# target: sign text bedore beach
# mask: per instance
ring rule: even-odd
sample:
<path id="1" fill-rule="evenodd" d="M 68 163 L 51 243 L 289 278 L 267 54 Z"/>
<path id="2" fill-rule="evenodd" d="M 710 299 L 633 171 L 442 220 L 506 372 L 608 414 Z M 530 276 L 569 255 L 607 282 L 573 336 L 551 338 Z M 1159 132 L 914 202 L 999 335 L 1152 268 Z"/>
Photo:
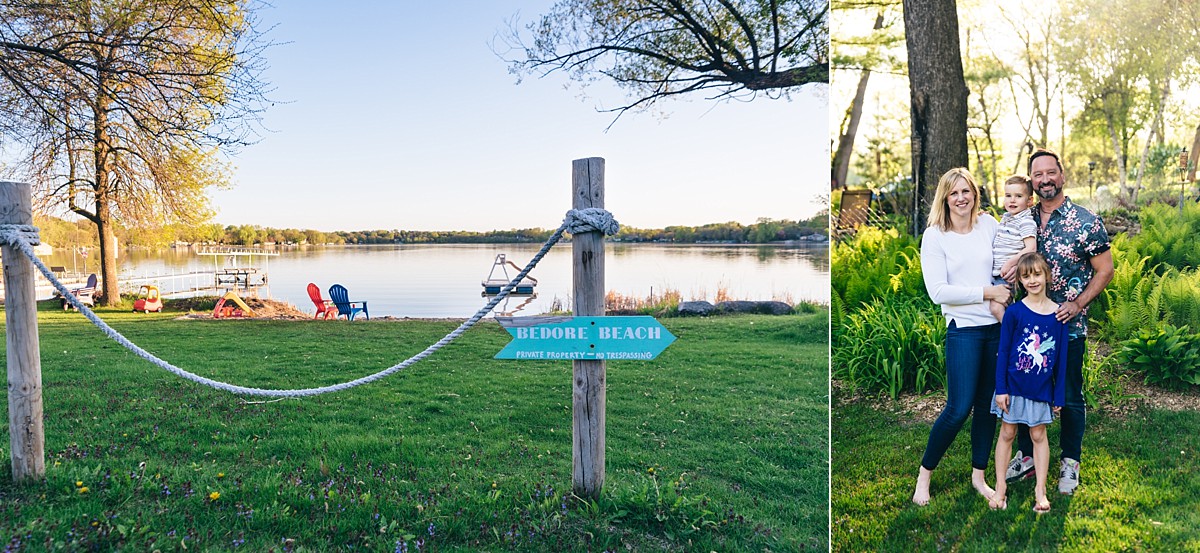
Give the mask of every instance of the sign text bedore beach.
<path id="1" fill-rule="evenodd" d="M 645 360 L 653 359 L 676 338 L 651 316 L 621 316 L 617 317 L 554 317 L 498 318 L 514 339 L 494 357 L 498 359 L 532 359 Z"/>

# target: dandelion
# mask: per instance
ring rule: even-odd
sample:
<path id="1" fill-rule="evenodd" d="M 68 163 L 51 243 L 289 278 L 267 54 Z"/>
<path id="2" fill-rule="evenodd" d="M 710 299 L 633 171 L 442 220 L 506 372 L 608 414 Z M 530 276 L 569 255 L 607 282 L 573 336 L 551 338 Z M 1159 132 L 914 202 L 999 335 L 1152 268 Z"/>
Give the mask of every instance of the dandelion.
<path id="1" fill-rule="evenodd" d="M 79 494 L 85 494 L 89 492 L 89 488 L 87 486 L 83 486 L 78 489 Z"/>
<path id="2" fill-rule="evenodd" d="M 77 481 L 75 484 L 77 488 L 81 487 L 83 486 L 83 482 L 81 481 Z"/>
<path id="3" fill-rule="evenodd" d="M 651 467 L 648 467 L 647 472 L 652 475 L 655 473 L 655 469 L 652 465 Z"/>
<path id="4" fill-rule="evenodd" d="M 220 493 L 215 491 L 210 493 L 208 497 L 210 501 L 214 501 L 213 502 L 217 501 L 220 497 Z"/>
<path id="5" fill-rule="evenodd" d="M 217 478 L 220 479 L 224 478 L 226 473 L 220 472 L 217 474 Z"/>

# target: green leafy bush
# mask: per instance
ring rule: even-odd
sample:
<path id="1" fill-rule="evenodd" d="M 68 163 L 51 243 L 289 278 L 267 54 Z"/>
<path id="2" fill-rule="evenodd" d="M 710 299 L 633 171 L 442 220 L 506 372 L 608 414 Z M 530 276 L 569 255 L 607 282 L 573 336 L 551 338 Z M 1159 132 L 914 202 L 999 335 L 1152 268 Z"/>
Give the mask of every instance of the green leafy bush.
<path id="1" fill-rule="evenodd" d="M 918 244 L 915 238 L 894 229 L 881 229 L 870 227 L 861 227 L 853 237 L 835 244 L 831 251 L 832 268 L 831 283 L 833 290 L 840 295 L 848 312 L 856 311 L 873 300 L 886 295 L 898 296 L 907 298 L 926 295 L 920 269 Z"/>
<path id="2" fill-rule="evenodd" d="M 1200 233 L 1200 205 L 1195 202 L 1185 202 L 1182 212 L 1179 208 L 1160 203 L 1152 204 L 1142 207 L 1138 215 L 1142 231 L 1135 236 L 1128 237 L 1128 243 L 1139 257 L 1149 257 L 1149 266 L 1154 267 L 1156 271 L 1172 267 L 1181 270 L 1200 267 L 1200 242 L 1193 238 Z"/>
<path id="3" fill-rule="evenodd" d="M 1129 247 L 1129 240 L 1121 235 L 1113 242 L 1114 276 L 1103 295 L 1104 300 L 1091 309 L 1093 319 L 1101 329 L 1104 336 L 1110 340 L 1120 341 L 1142 329 L 1152 329 L 1162 321 L 1177 327 L 1200 328 L 1200 272 L 1192 269 L 1181 270 L 1160 264 L 1148 269 L 1150 256 L 1137 257 L 1137 253 Z"/>
<path id="4" fill-rule="evenodd" d="M 1155 329 L 1139 329 L 1134 337 L 1123 342 L 1118 354 L 1121 360 L 1130 368 L 1145 373 L 1145 383 L 1160 385 L 1170 388 L 1180 388 L 1200 384 L 1200 335 L 1188 333 L 1188 326 L 1176 327 L 1170 324 L 1163 324 Z"/>
<path id="5" fill-rule="evenodd" d="M 844 303 L 839 293 L 835 290 L 831 290 L 830 318 L 831 340 L 831 347 L 836 348 L 839 344 L 840 338 L 843 332 L 845 313 Z"/>
<path id="6" fill-rule="evenodd" d="M 1159 277 L 1145 268 L 1149 257 L 1132 260 L 1132 255 L 1117 255 L 1118 250 L 1114 245 L 1114 277 L 1104 291 L 1105 303 L 1089 309 L 1089 314 L 1110 340 L 1120 340 L 1131 335 L 1139 329 L 1152 328 L 1160 319 L 1161 290 L 1159 286 Z"/>
<path id="7" fill-rule="evenodd" d="M 859 311 L 845 315 L 840 343 L 833 351 L 833 376 L 857 389 L 874 392 L 884 392 L 894 399 L 903 391 L 923 391 L 945 386 L 944 353 L 945 322 L 934 304 L 927 297 L 907 298 L 888 296 L 871 301 Z"/>

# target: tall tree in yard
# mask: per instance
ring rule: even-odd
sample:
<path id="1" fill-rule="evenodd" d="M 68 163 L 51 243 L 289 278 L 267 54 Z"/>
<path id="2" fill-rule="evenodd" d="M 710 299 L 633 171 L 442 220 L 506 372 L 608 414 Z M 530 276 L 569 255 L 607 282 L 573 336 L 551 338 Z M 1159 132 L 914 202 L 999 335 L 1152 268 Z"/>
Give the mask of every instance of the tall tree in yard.
<path id="1" fill-rule="evenodd" d="M 1093 0 L 1071 0 L 1066 6 L 1064 21 L 1060 31 L 1063 41 L 1064 68 L 1071 86 L 1086 104 L 1080 120 L 1096 119 L 1106 132 L 1116 164 L 1123 200 L 1136 205 L 1142 176 L 1151 144 L 1164 141 L 1163 119 L 1173 88 L 1196 80 L 1194 68 L 1200 59 L 1200 32 L 1195 23 L 1200 17 L 1200 3 L 1186 0 L 1132 0 L 1112 4 Z M 1142 130 L 1146 132 L 1139 161 L 1134 163 L 1137 141 Z M 1127 183 L 1127 174 L 1136 174 L 1135 183 Z"/>
<path id="2" fill-rule="evenodd" d="M 542 76 L 559 70 L 584 83 L 603 75 L 628 93 L 631 101 L 610 111 L 619 113 L 649 107 L 660 99 L 706 90 L 715 98 L 746 97 L 758 93 L 781 94 L 810 83 L 828 83 L 828 0 L 559 0 L 539 19 L 522 30 L 513 25 L 504 41 L 518 59 L 510 59 L 510 71 L 516 74 Z"/>
<path id="3" fill-rule="evenodd" d="M 967 166 L 967 89 L 960 55 L 958 21 L 955 0 L 903 0 L 909 74 L 911 109 L 912 164 L 914 187 L 914 207 L 910 231 L 916 236 L 924 227 L 938 180 L 948 169 Z"/>
<path id="4" fill-rule="evenodd" d="M 226 185 L 227 171 L 219 156 L 254 141 L 258 117 L 266 106 L 262 51 L 267 47 L 257 29 L 250 0 L 70 0 L 59 2 L 12 0 L 0 3 L 0 104 L 11 108 L 0 132 L 24 145 L 26 177 L 33 183 L 43 210 L 68 210 L 94 223 L 99 238 L 102 281 L 107 306 L 119 304 L 115 227 L 203 222 L 211 215 L 206 191 Z"/>
<path id="5" fill-rule="evenodd" d="M 844 0 L 833 4 L 835 15 L 841 15 L 846 18 L 858 11 L 869 10 L 875 14 L 874 23 L 868 36 L 855 36 L 843 23 L 831 39 L 835 52 L 833 61 L 836 69 L 845 72 L 858 71 L 857 86 L 852 100 L 843 117 L 838 129 L 838 142 L 833 156 L 831 182 L 832 187 L 846 187 L 851 161 L 866 98 L 867 88 L 872 72 L 881 70 L 886 73 L 904 73 L 904 64 L 890 53 L 891 48 L 903 40 L 902 33 L 894 32 L 889 22 L 895 19 L 892 15 L 900 6 L 899 0 L 860 2 L 856 0 Z"/>

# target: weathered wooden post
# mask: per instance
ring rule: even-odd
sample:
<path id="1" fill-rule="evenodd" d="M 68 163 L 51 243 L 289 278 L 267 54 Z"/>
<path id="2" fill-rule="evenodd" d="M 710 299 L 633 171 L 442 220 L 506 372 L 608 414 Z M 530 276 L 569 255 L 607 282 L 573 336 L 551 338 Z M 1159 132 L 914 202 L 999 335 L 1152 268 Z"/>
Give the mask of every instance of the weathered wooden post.
<path id="1" fill-rule="evenodd" d="M 573 360 L 573 490 L 578 497 L 598 498 L 605 479 L 605 438 L 606 362 L 602 360 Z M 574 316 L 604 316 L 605 276 L 603 232 L 599 230 L 572 235 Z M 599 157 L 573 160 L 573 209 L 604 208 L 604 159 Z"/>
<path id="2" fill-rule="evenodd" d="M 6 244 L 1 248 L 5 296 L 8 413 L 13 479 L 17 482 L 45 477 L 42 386 L 33 263 L 16 248 Z M 0 224 L 19 225 L 32 225 L 31 186 L 25 183 L 0 182 Z"/>

